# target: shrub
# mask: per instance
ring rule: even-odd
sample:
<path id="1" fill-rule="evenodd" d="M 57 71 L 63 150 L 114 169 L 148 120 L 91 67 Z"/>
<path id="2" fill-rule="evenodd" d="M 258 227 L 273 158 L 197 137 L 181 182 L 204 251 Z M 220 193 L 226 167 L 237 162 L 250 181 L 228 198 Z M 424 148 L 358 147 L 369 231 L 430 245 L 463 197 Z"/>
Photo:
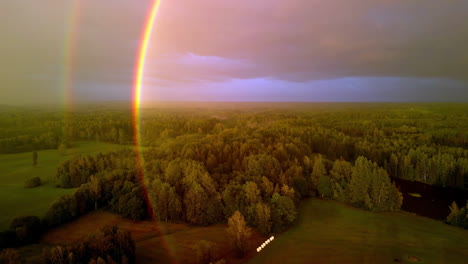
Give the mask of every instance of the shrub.
<path id="1" fill-rule="evenodd" d="M 77 215 L 77 205 L 76 198 L 72 195 L 66 195 L 59 198 L 48 210 L 44 219 L 45 224 L 49 227 L 57 226 L 64 223 L 68 222 L 74 219 Z"/>
<path id="2" fill-rule="evenodd" d="M 21 256 L 16 250 L 12 249 L 8 248 L 10 249 L 5 249 L 0 252 L 0 264 L 16 264 L 23 263 L 23 260 Z"/>
<path id="3" fill-rule="evenodd" d="M 333 184 L 329 177 L 324 175 L 321 175 L 318 182 L 318 191 L 322 198 L 328 198 L 332 197 L 333 193 L 332 184 Z"/>
<path id="4" fill-rule="evenodd" d="M 36 216 L 26 216 L 22 217 L 18 217 L 13 220 L 10 226 L 10 230 L 16 233 L 16 241 L 17 245 L 24 245 L 30 243 L 36 242 L 39 238 L 43 231 L 40 219 Z"/>
<path id="5" fill-rule="evenodd" d="M 42 183 L 40 177 L 31 177 L 26 180 L 24 184 L 25 188 L 32 188 L 40 186 Z"/>
<path id="6" fill-rule="evenodd" d="M 129 232 L 120 230 L 114 226 L 112 227 L 106 227 L 98 231 L 98 233 L 87 238 L 72 246 L 63 247 L 59 246 L 43 251 L 42 258 L 42 263 L 124 263 L 131 264 L 135 263 L 135 244 Z"/>
<path id="7" fill-rule="evenodd" d="M 196 263 L 201 263 L 199 264 L 206 263 L 212 263 L 217 257 L 214 252 L 215 252 L 213 243 L 209 242 L 205 240 L 200 240 L 192 247 L 195 252 L 196 258 Z"/>
<path id="8" fill-rule="evenodd" d="M 15 232 L 11 231 L 12 230 L 8 230 L 6 231 L 0 232 L 0 249 L 15 247 L 16 245 L 16 236 Z"/>

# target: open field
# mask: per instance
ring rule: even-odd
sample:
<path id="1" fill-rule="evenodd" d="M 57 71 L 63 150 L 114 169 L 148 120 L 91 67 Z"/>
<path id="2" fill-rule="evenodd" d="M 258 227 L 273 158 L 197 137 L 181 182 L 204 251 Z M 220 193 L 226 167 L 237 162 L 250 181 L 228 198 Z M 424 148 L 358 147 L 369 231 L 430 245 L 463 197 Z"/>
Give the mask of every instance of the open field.
<path id="1" fill-rule="evenodd" d="M 41 244 L 22 248 L 21 252 L 26 256 L 30 256 L 40 254 L 43 247 L 60 244 L 61 245 L 67 245 L 96 232 L 99 229 L 107 225 L 115 225 L 130 232 L 136 243 L 137 257 L 137 263 L 193 263 L 195 259 L 195 252 L 192 247 L 201 240 L 205 240 L 214 244 L 213 250 L 215 254 L 230 259 L 229 263 L 245 262 L 245 259 L 237 260 L 234 261 L 230 252 L 230 245 L 227 241 L 226 232 L 227 225 L 215 225 L 207 227 L 200 227 L 183 224 L 179 224 L 151 221 L 133 221 L 125 219 L 118 215 L 107 212 L 98 211 L 83 216 L 72 222 L 51 230 L 41 239 Z M 250 249 L 250 254 L 253 254 L 255 246 L 265 239 L 254 233 L 251 243 Z M 33 262 L 34 258 L 28 261 Z"/>
<path id="2" fill-rule="evenodd" d="M 374 213 L 349 207 L 338 202 L 310 199 L 303 202 L 298 221 L 290 230 L 278 236 L 274 241 L 252 259 L 249 263 L 415 263 L 408 260 L 409 255 L 421 258 L 421 263 L 465 263 L 468 258 L 468 231 L 447 225 L 442 222 L 402 212 L 396 213 Z"/>
<path id="3" fill-rule="evenodd" d="M 32 152 L 27 152 L 12 154 L 0 154 L 0 231 L 8 227 L 12 219 L 18 216 L 33 215 L 42 216 L 57 197 L 74 191 L 74 189 L 67 189 L 55 188 L 53 180 L 55 176 L 57 166 L 62 162 L 78 154 L 90 155 L 126 148 L 127 146 L 98 142 L 74 142 L 72 148 L 68 149 L 63 155 L 57 150 L 44 150 L 38 151 L 38 163 L 36 167 L 32 167 Z M 39 175 L 43 183 L 41 186 L 34 188 L 24 188 L 25 179 Z"/>

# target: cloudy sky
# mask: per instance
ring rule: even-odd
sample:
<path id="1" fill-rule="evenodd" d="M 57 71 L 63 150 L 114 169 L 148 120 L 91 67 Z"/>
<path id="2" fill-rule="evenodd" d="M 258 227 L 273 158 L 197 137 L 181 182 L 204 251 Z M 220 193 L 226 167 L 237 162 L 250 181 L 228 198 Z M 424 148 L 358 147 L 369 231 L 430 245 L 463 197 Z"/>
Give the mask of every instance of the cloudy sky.
<path id="1" fill-rule="evenodd" d="M 144 100 L 251 101 L 468 101 L 468 0 L 253 0 L 249 1 L 227 0 L 162 0 L 148 55 L 143 91 Z M 76 100 L 127 100 L 131 98 L 134 67 L 141 31 L 150 4 L 150 0 L 1 0 L 0 5 L 0 103 L 60 102 L 66 95 Z M 69 85 L 65 85 L 67 76 L 71 76 Z"/>

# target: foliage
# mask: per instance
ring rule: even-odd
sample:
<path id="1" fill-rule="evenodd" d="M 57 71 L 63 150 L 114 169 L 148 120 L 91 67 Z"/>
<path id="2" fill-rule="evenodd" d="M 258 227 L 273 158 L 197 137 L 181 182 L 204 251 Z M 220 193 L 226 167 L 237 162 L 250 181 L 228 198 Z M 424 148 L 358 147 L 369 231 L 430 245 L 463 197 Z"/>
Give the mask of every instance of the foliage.
<path id="1" fill-rule="evenodd" d="M 459 208 L 457 204 L 454 201 L 449 208 L 450 208 L 450 214 L 448 215 L 446 220 L 449 224 L 461 227 L 467 229 L 468 229 L 468 200 L 467 203 L 465 207 Z"/>
<path id="2" fill-rule="evenodd" d="M 47 212 L 44 218 L 44 222 L 46 226 L 51 227 L 55 226 L 71 221 L 77 217 L 77 202 L 75 196 L 71 195 L 66 195 L 59 198 L 50 208 Z"/>
<path id="3" fill-rule="evenodd" d="M 26 180 L 24 184 L 25 188 L 32 188 L 40 186 L 42 184 L 41 179 L 40 177 L 31 177 Z"/>
<path id="4" fill-rule="evenodd" d="M 16 250 L 12 249 L 5 249 L 0 252 L 0 264 L 19 264 L 24 262 L 22 257 Z"/>
<path id="5" fill-rule="evenodd" d="M 126 263 L 130 264 L 135 263 L 135 244 L 129 232 L 123 231 L 114 226 L 101 228 L 97 233 L 86 238 L 72 246 L 57 246 L 43 252 L 41 258 L 43 263 L 65 264 L 86 263 Z"/>
<path id="6" fill-rule="evenodd" d="M 272 231 L 276 233 L 284 231 L 288 227 L 292 225 L 296 219 L 297 213 L 293 200 L 289 197 L 285 196 L 275 193 L 272 198 L 271 202 L 272 206 L 271 211 L 272 227 Z"/>
<path id="7" fill-rule="evenodd" d="M 247 225 L 243 216 L 238 210 L 228 219 L 228 226 L 227 233 L 230 240 L 233 244 L 236 252 L 239 256 L 243 256 L 247 249 L 247 242 L 251 235 L 251 229 Z"/>
<path id="8" fill-rule="evenodd" d="M 350 202 L 355 206 L 376 211 L 393 211 L 400 209 L 402 202 L 402 195 L 398 191 L 394 185 L 392 185 L 388 176 L 387 172 L 376 164 L 363 157 L 359 157 L 356 161 L 352 173 L 349 185 Z"/>
<path id="9" fill-rule="evenodd" d="M 215 252 L 214 244 L 205 240 L 200 240 L 193 246 L 193 250 L 195 251 L 196 260 L 195 262 L 199 264 L 210 263 L 211 263 L 217 259 Z"/>
<path id="10" fill-rule="evenodd" d="M 57 167 L 56 184 L 62 188 L 78 188 L 73 196 L 57 201 L 48 212 L 45 221 L 49 225 L 58 225 L 99 207 L 135 220 L 147 218 L 150 200 L 153 212 L 161 220 L 203 225 L 226 222 L 237 210 L 243 215 L 247 224 L 256 228 L 263 233 L 278 232 L 292 226 L 297 215 L 296 207 L 301 199 L 317 192 L 331 198 L 373 211 L 396 211 L 402 206 L 402 196 L 389 176 L 420 181 L 429 184 L 466 188 L 468 183 L 468 123 L 466 119 L 466 105 L 370 104 L 332 105 L 324 106 L 311 104 L 302 106 L 292 104 L 283 106 L 245 106 L 232 110 L 222 106 L 194 111 L 191 107 L 146 109 L 142 116 L 141 143 L 145 147 L 141 156 L 129 150 L 91 156 L 77 155 Z M 93 107 L 68 113 L 71 120 L 64 125 L 61 113 L 37 111 L 23 109 L 0 114 L 0 150 L 5 153 L 58 147 L 74 140 L 94 140 L 124 144 L 131 143 L 132 123 L 130 112 L 122 108 L 104 109 Z M 144 157 L 143 169 L 137 167 L 140 157 Z M 24 128 L 20 131 L 14 129 L 18 121 Z"/>
<path id="11" fill-rule="evenodd" d="M 333 184 L 331 180 L 328 176 L 323 175 L 321 176 L 320 177 L 318 183 L 318 191 L 321 196 L 327 198 L 332 197 L 333 193 Z"/>
<path id="12" fill-rule="evenodd" d="M 15 218 L 12 222 L 10 226 L 11 231 L 15 232 L 16 240 L 16 245 L 23 245 L 36 242 L 38 241 L 44 230 L 43 226 L 40 219 L 35 216 L 28 216 L 22 217 Z"/>

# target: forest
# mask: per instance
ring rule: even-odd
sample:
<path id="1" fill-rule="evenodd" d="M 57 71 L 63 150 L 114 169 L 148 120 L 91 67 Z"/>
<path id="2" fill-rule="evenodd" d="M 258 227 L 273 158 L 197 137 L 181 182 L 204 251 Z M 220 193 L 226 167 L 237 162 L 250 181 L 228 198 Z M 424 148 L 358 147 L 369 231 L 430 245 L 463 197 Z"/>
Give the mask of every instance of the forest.
<path id="1" fill-rule="evenodd" d="M 346 103 L 339 104 L 273 103 L 214 103 L 185 105 L 175 104 L 149 106 L 141 110 L 141 146 L 95 155 L 77 155 L 59 165 L 54 176 L 56 188 L 76 188 L 73 194 L 62 196 L 52 204 L 42 220 L 35 216 L 27 216 L 14 220 L 10 229 L 0 233 L 0 247 L 5 248 L 21 246 L 38 240 L 42 233 L 98 209 L 113 212 L 133 220 L 155 219 L 159 221 L 205 226 L 232 222 L 234 217 L 245 219 L 246 225 L 265 235 L 282 233 L 295 224 L 301 201 L 307 198 L 331 199 L 373 212 L 399 211 L 404 203 L 403 194 L 394 180 L 399 179 L 418 182 L 439 188 L 468 189 L 468 104 L 402 104 Z M 135 126 L 131 109 L 116 105 L 101 106 L 93 105 L 65 111 L 53 108 L 3 107 L 0 113 L 0 153 L 4 154 L 54 149 L 64 151 L 79 140 L 109 142 L 124 145 L 134 145 Z M 111 256 L 112 261 L 134 263 L 135 257 L 130 245 L 130 251 L 114 253 L 85 253 L 81 259 L 71 263 L 81 263 Z M 446 223 L 468 228 L 468 205 L 452 202 Z M 107 230 L 102 232 L 126 237 L 122 243 L 131 244 L 125 234 Z M 45 264 L 56 253 L 44 252 L 42 258 Z M 41 161 L 37 154 L 32 154 L 31 164 Z M 239 245 L 236 250 L 242 255 L 244 249 Z M 41 179 L 34 179 L 30 186 Z M 79 250 L 69 247 L 70 252 Z"/>

